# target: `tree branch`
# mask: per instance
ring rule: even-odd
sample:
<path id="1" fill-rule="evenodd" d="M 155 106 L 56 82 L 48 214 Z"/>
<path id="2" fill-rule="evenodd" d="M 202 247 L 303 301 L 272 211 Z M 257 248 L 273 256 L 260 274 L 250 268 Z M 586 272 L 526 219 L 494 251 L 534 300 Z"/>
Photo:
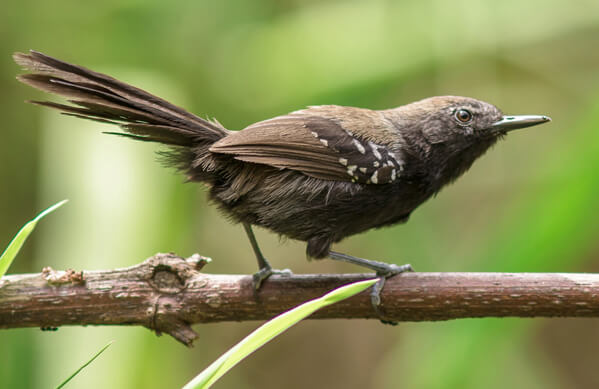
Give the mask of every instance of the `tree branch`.
<path id="1" fill-rule="evenodd" d="M 42 273 L 10 275 L 0 279 L 0 328 L 40 327 L 52 328 L 64 325 L 141 325 L 159 333 L 167 333 L 189 347 L 197 336 L 189 324 L 225 321 L 266 320 L 305 301 L 318 297 L 339 286 L 375 276 L 371 274 L 346 274 L 273 276 L 267 280 L 259 291 L 254 291 L 251 275 L 214 275 L 199 272 L 209 259 L 197 255 L 184 259 L 172 254 L 158 254 L 140 264 L 129 268 L 104 271 L 55 271 L 47 267 Z M 382 307 L 387 319 L 398 321 L 431 321 L 473 317 L 536 317 L 599 317 L 599 274 L 520 273 L 405 273 L 387 280 L 382 295 Z M 367 291 L 315 313 L 311 318 L 376 318 Z"/>

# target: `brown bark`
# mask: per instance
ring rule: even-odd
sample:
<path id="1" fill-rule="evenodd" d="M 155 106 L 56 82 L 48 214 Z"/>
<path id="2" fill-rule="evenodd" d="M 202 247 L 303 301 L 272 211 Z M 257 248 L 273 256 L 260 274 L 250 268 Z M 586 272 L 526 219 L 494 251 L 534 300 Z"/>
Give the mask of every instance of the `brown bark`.
<path id="1" fill-rule="evenodd" d="M 104 271 L 65 272 L 46 269 L 41 273 L 11 275 L 0 278 L 0 328 L 39 327 L 45 328 L 66 325 L 141 325 L 160 333 L 164 331 L 188 346 L 197 336 L 189 324 L 223 321 L 265 320 L 306 301 L 322 295 L 334 288 L 352 282 L 373 277 L 373 274 L 345 274 L 273 276 L 265 282 L 259 291 L 254 291 L 251 275 L 213 275 L 199 272 L 208 261 L 197 254 L 186 260 L 171 254 L 158 254 L 140 264 L 129 268 Z M 387 280 L 382 295 L 382 307 L 387 319 L 398 321 L 430 321 L 474 317 L 536 317 L 599 317 L 599 274 L 522 273 L 405 273 Z M 367 291 L 315 313 L 311 318 L 376 318 Z"/>

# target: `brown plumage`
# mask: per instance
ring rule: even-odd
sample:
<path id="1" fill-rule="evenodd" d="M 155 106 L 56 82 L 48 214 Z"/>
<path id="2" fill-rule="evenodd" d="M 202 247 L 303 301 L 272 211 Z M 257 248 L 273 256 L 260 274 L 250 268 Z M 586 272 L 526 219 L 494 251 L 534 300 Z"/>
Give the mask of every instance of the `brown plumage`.
<path id="1" fill-rule="evenodd" d="M 191 180 L 202 182 L 210 187 L 210 197 L 226 215 L 245 226 L 263 272 L 261 280 L 270 274 L 270 267 L 260 252 L 251 231 L 250 225 L 261 226 L 282 235 L 307 242 L 307 254 L 314 258 L 332 257 L 368 266 L 383 274 L 392 274 L 400 271 L 399 267 L 346 256 L 330 251 L 331 245 L 348 236 L 373 228 L 405 222 L 414 209 L 467 170 L 473 162 L 509 130 L 549 121 L 545 116 L 506 117 L 493 105 L 470 98 L 451 96 L 434 97 L 396 108 L 382 111 L 332 105 L 312 107 L 253 124 L 240 131 L 229 131 L 216 121 L 203 119 L 144 91 L 102 74 L 32 51 L 28 54 L 15 53 L 14 60 L 32 73 L 17 77 L 20 81 L 39 89 L 66 97 L 72 105 L 34 101 L 33 103 L 60 110 L 64 114 L 118 125 L 125 131 L 117 134 L 138 140 L 162 143 L 171 148 L 169 160 Z"/>

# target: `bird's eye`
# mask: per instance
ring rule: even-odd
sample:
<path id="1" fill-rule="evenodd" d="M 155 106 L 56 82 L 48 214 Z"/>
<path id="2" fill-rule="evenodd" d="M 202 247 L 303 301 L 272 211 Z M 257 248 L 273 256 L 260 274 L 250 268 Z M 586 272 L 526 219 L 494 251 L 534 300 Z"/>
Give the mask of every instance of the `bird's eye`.
<path id="1" fill-rule="evenodd" d="M 471 112 L 465 109 L 460 109 L 456 111 L 455 116 L 456 120 L 457 120 L 462 123 L 466 123 L 472 120 L 472 116 Z"/>

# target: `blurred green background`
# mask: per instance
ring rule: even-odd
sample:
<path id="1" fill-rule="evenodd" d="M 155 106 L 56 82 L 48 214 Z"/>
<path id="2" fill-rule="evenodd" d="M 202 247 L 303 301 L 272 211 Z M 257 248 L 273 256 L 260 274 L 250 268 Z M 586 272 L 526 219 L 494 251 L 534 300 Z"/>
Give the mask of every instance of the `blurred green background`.
<path id="1" fill-rule="evenodd" d="M 198 114 L 215 117 L 229 129 L 240 129 L 253 122 L 315 104 L 338 104 L 380 109 L 401 105 L 427 96 L 449 94 L 473 96 L 496 104 L 509 114 L 549 114 L 554 122 L 511 134 L 474 165 L 470 172 L 414 213 L 409 224 L 353 236 L 336 247 L 357 256 L 411 264 L 419 271 L 549 271 L 570 272 L 599 271 L 599 2 L 593 1 L 351 1 L 109 1 L 92 3 L 79 1 L 6 0 L 0 15 L 0 247 L 4 247 L 22 224 L 40 210 L 67 197 L 72 202 L 41 222 L 9 272 L 37 272 L 44 268 L 107 269 L 135 264 L 157 252 L 173 251 L 185 257 L 197 251 L 215 260 L 206 270 L 215 273 L 252 273 L 256 263 L 241 227 L 230 224 L 205 202 L 205 190 L 199 185 L 183 184 L 183 178 L 155 163 L 157 147 L 100 134 L 109 127 L 64 116 L 22 102 L 43 95 L 14 81 L 19 69 L 9 57 L 13 52 L 33 49 L 110 74 L 170 100 Z M 372 321 L 305 321 L 249 358 L 215 386 L 222 388 L 397 388 L 562 388 L 599 386 L 599 321 L 586 319 L 481 319 L 436 323 L 406 323 L 394 328 Z M 69 385 L 78 388 L 172 388 L 180 386 L 260 323 L 196 325 L 200 337 L 193 350 L 139 327 L 66 327 L 50 333 L 32 329 L 0 331 L 0 386 L 8 388 L 43 388 L 57 385 L 104 344 L 114 339 L 114 345 Z M 275 266 L 303 273 L 360 271 L 352 266 L 328 261 L 306 263 L 303 243 L 279 241 L 275 234 L 257 231 L 263 250 Z"/>

